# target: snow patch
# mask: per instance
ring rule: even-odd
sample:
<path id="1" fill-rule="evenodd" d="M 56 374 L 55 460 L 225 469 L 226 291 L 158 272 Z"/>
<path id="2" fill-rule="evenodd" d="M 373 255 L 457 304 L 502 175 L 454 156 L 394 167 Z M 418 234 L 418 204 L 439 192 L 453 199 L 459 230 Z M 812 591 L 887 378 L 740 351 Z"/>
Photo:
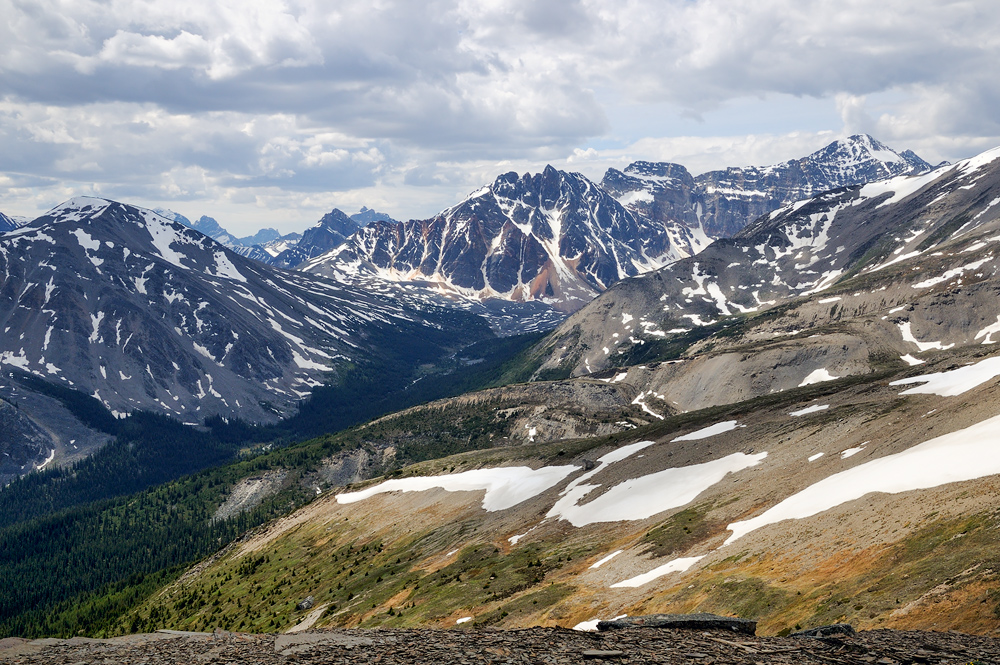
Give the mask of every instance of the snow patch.
<path id="1" fill-rule="evenodd" d="M 938 350 L 946 350 L 952 348 L 955 344 L 943 345 L 940 341 L 928 342 L 920 342 L 914 336 L 911 329 L 911 322 L 907 321 L 898 324 L 902 337 L 903 341 L 909 342 L 915 344 L 920 352 L 933 349 Z"/>
<path id="2" fill-rule="evenodd" d="M 549 489 L 579 468 L 572 465 L 543 467 L 536 470 L 529 467 L 506 467 L 487 469 L 478 469 L 449 475 L 392 479 L 361 491 L 337 494 L 336 499 L 339 504 L 349 504 L 383 493 L 398 491 L 403 492 L 422 491 L 438 488 L 451 492 L 462 491 L 486 491 L 482 504 L 485 510 L 492 512 L 506 509 L 523 502 Z"/>
<path id="3" fill-rule="evenodd" d="M 789 413 L 790 416 L 797 417 L 814 413 L 828 409 L 830 405 L 813 405 L 800 410 L 794 411 Z"/>
<path id="4" fill-rule="evenodd" d="M 745 427 L 738 424 L 737 420 L 732 420 L 715 424 L 673 439 L 670 441 L 673 442 L 699 440 L 719 434 L 737 429 L 739 427 Z"/>
<path id="5" fill-rule="evenodd" d="M 617 550 L 604 557 L 590 566 L 591 569 L 596 569 L 608 562 L 624 551 L 622 550 Z"/>
<path id="6" fill-rule="evenodd" d="M 941 396 L 957 396 L 975 388 L 1000 375 L 1000 356 L 983 360 L 973 365 L 965 366 L 949 371 L 928 374 L 889 382 L 891 386 L 923 383 L 927 384 L 904 390 L 900 395 L 925 394 L 933 394 Z"/>
<path id="7" fill-rule="evenodd" d="M 996 340 L 991 339 L 993 334 L 1000 333 L 1000 314 L 997 317 L 997 322 L 987 326 L 977 332 L 974 338 L 978 340 L 981 337 L 985 337 L 982 343 L 984 345 L 996 343 Z"/>
<path id="8" fill-rule="evenodd" d="M 841 377 L 832 376 L 826 368 L 821 368 L 816 370 L 815 370 L 805 377 L 798 387 L 801 387 L 817 383 L 829 381 L 837 379 Z"/>
<path id="9" fill-rule="evenodd" d="M 737 453 L 705 463 L 669 469 L 624 481 L 586 504 L 579 504 L 597 486 L 580 484 L 569 490 L 545 516 L 563 519 L 578 527 L 604 522 L 641 520 L 673 508 L 685 505 L 693 500 L 702 492 L 723 479 L 726 475 L 754 466 L 766 457 L 767 452 L 753 455 Z"/>
<path id="10" fill-rule="evenodd" d="M 685 572 L 704 557 L 705 555 L 700 556 L 677 558 L 646 573 L 640 575 L 611 585 L 611 588 L 634 588 L 642 586 L 667 574 L 673 572 Z"/>

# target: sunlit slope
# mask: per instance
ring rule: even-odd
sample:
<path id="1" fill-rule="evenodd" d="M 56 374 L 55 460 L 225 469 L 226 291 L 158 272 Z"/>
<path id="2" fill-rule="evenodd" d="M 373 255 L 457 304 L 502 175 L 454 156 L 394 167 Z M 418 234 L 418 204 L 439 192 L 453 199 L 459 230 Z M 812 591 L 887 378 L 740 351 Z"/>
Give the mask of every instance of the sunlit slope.
<path id="1" fill-rule="evenodd" d="M 664 611 L 715 611 L 759 619 L 763 633 L 842 620 L 864 627 L 913 627 L 988 632 L 999 626 L 996 498 L 1000 488 L 998 362 L 982 346 L 942 352 L 926 366 L 816 384 L 730 406 L 672 416 L 627 436 L 478 451 L 407 467 L 384 486 L 377 481 L 317 497 L 310 505 L 252 535 L 158 594 L 122 622 L 123 630 L 158 627 L 197 629 L 286 630 L 298 624 L 363 626 L 552 625 L 572 626 L 598 618 Z M 914 375 L 928 375 L 922 382 L 894 383 Z"/>

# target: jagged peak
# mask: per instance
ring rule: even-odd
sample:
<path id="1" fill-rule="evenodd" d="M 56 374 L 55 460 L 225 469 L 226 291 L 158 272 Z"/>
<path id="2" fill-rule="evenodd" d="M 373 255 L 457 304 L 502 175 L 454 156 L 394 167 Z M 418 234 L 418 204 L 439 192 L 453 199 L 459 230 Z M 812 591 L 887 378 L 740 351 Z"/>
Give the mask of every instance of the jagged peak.
<path id="1" fill-rule="evenodd" d="M 362 226 L 337 207 L 322 217 L 313 228 L 316 229 L 324 229 L 336 232 L 342 235 L 347 236 L 351 235 Z"/>
<path id="2" fill-rule="evenodd" d="M 680 164 L 669 162 L 655 162 L 639 160 L 631 163 L 625 167 L 623 173 L 634 176 L 643 177 L 650 177 L 661 178 L 682 176 L 689 173 L 686 167 Z"/>
<path id="3" fill-rule="evenodd" d="M 806 160 L 814 162 L 841 162 L 848 159 L 856 163 L 868 161 L 875 162 L 897 169 L 902 165 L 908 165 L 911 171 L 920 172 L 931 169 L 931 165 L 911 150 L 899 152 L 895 150 L 868 134 L 855 134 L 845 138 L 836 140 L 805 158 Z"/>

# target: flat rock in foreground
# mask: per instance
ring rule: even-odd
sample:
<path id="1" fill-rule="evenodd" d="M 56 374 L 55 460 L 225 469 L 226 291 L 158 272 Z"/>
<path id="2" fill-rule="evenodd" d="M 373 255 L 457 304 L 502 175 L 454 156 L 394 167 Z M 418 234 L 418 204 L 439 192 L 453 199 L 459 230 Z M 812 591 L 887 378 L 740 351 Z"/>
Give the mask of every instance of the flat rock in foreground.
<path id="1" fill-rule="evenodd" d="M 728 617 L 707 613 L 695 613 L 691 614 L 657 614 L 633 617 L 628 617 L 607 621 L 600 621 L 597 626 L 599 631 L 636 627 L 667 629 L 712 630 L 720 630 L 731 631 L 747 635 L 755 635 L 757 622 L 751 620 L 735 617 Z"/>

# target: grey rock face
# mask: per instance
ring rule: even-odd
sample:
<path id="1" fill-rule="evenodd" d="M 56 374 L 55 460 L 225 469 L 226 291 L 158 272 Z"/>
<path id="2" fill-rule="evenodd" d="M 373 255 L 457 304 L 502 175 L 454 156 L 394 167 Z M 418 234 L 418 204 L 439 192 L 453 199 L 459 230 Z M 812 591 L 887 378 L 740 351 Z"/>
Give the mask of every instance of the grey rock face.
<path id="1" fill-rule="evenodd" d="M 357 233 L 343 249 L 307 266 L 306 270 L 321 273 L 366 271 L 396 281 L 427 282 L 479 299 L 540 300 L 564 311 L 572 311 L 615 282 L 665 262 L 664 249 L 670 244 L 666 236 L 653 237 L 638 225 L 634 217 L 604 191 L 579 174 L 561 172 L 549 166 L 539 175 L 508 173 L 433 219 L 404 222 L 375 221 Z"/>
<path id="2" fill-rule="evenodd" d="M 868 135 L 857 135 L 832 143 L 811 155 L 772 166 L 758 167 L 732 167 L 692 177 L 682 165 L 667 163 L 634 162 L 623 171 L 609 169 L 600 184 L 638 217 L 675 230 L 674 234 L 682 234 L 685 228 L 691 236 L 678 235 L 678 246 L 685 256 L 695 253 L 705 246 L 695 243 L 702 233 L 712 239 L 732 236 L 758 217 L 790 203 L 808 198 L 833 189 L 928 171 L 932 166 L 910 151 L 898 153 Z"/>

